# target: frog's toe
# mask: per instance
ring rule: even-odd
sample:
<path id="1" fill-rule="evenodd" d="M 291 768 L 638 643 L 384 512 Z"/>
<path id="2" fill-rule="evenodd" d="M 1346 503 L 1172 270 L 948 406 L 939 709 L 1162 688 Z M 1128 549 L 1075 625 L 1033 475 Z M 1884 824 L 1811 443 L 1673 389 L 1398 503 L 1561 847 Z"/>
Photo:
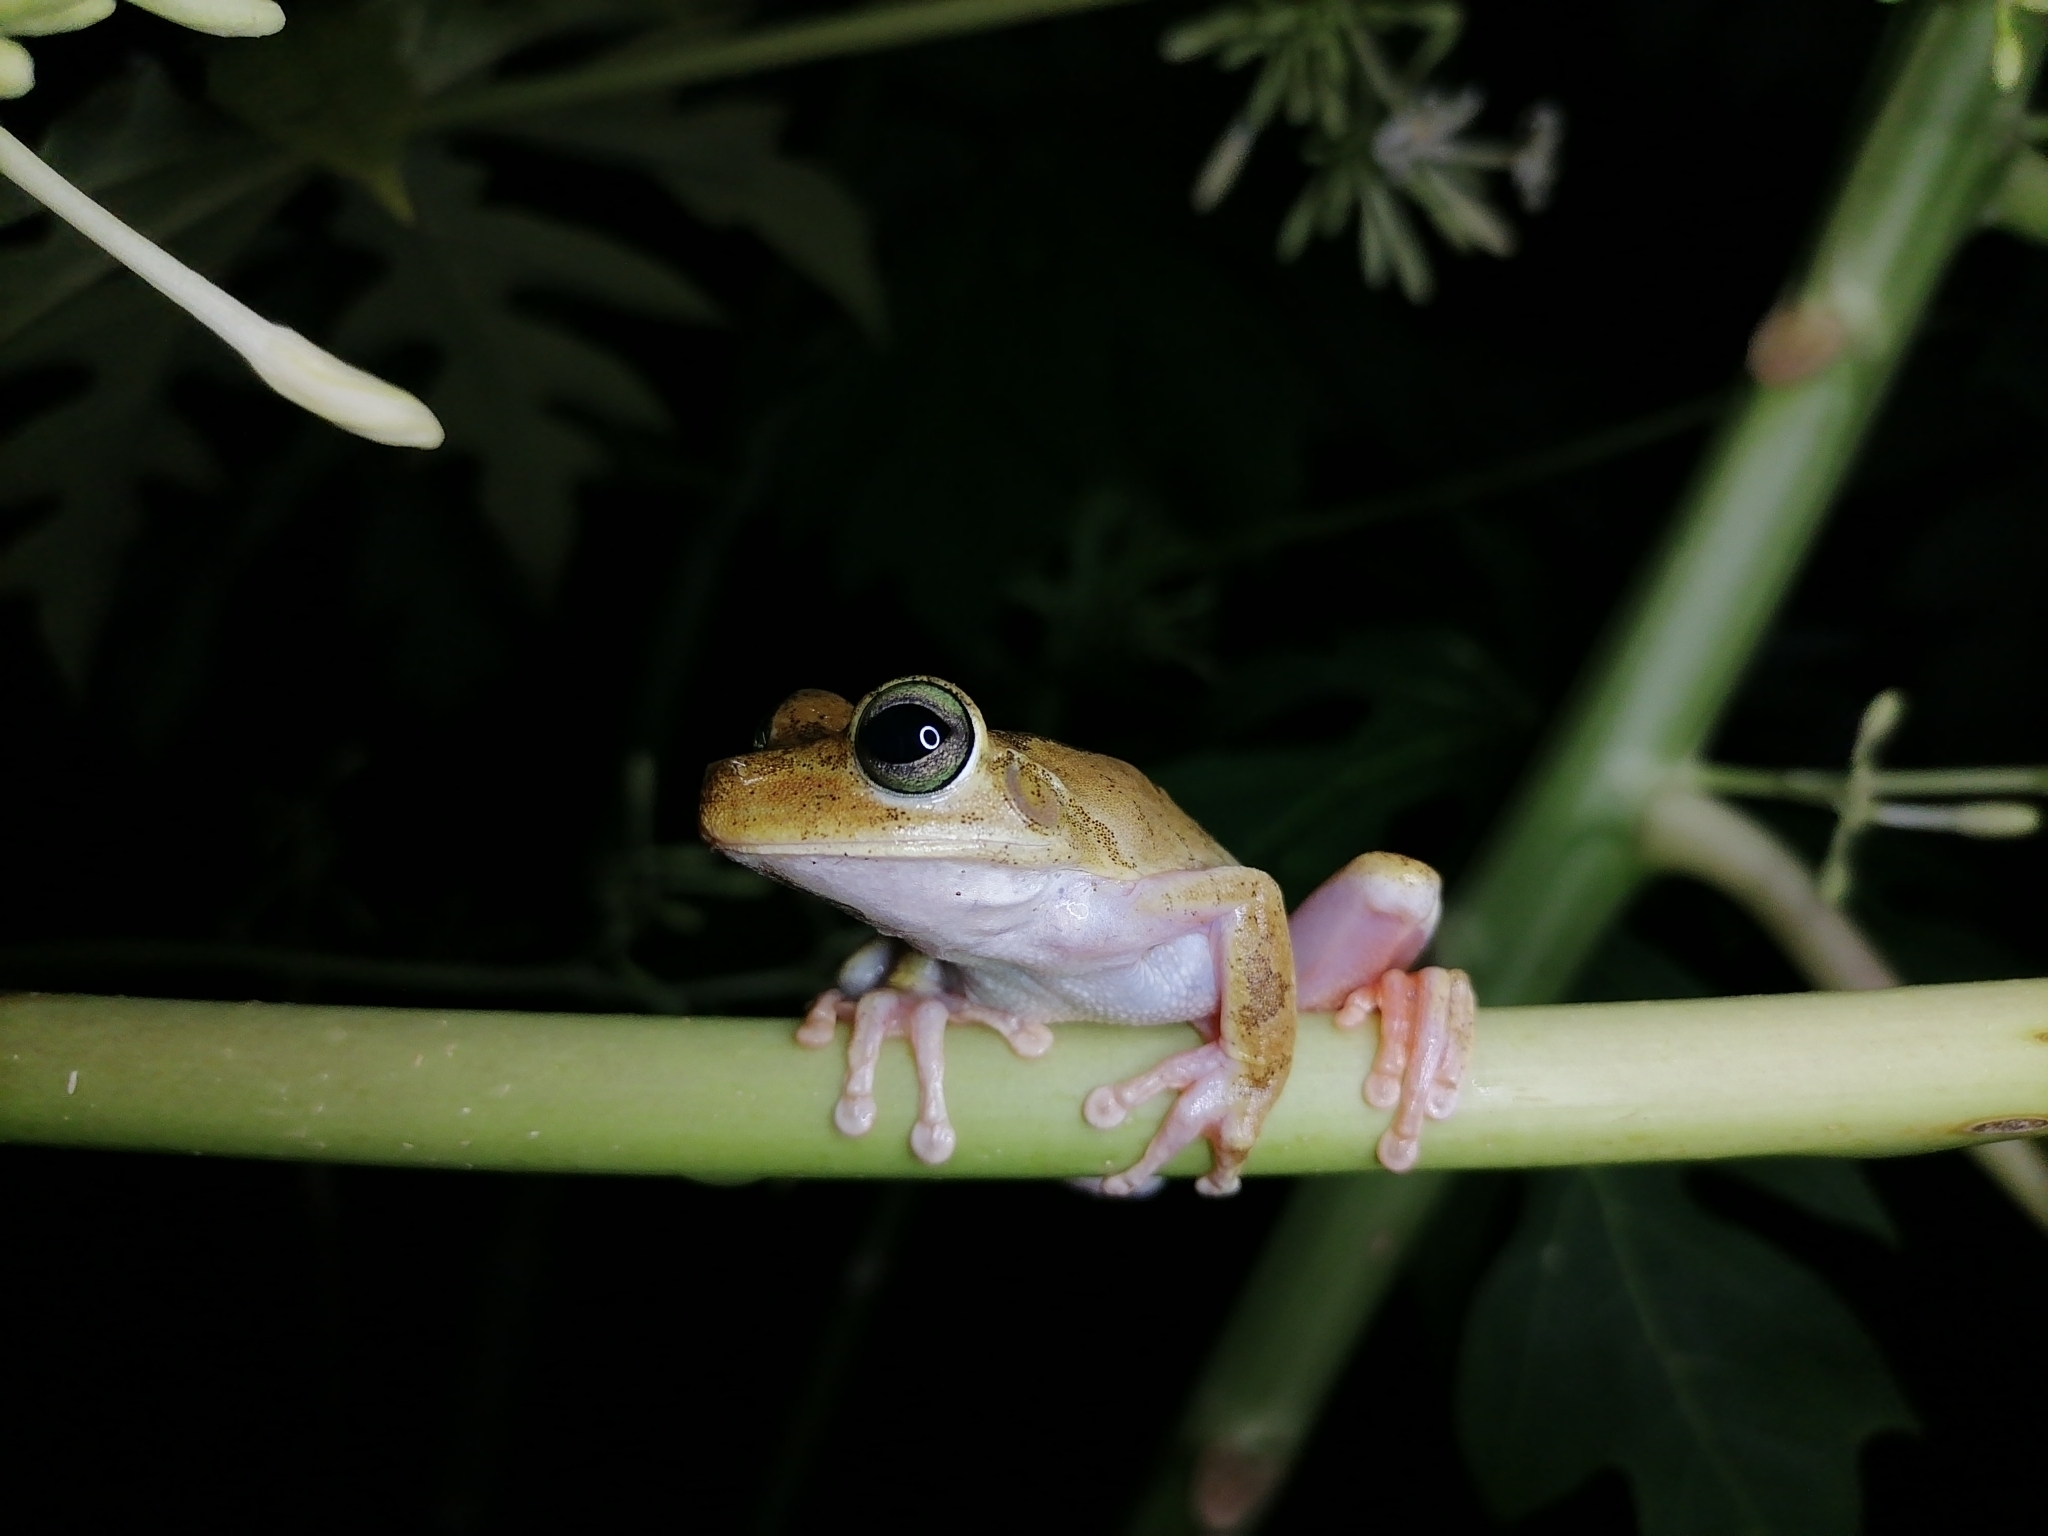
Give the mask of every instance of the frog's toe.
<path id="1" fill-rule="evenodd" d="M 1236 1192 L 1239 1182 L 1238 1172 L 1252 1144 L 1273 1090 L 1249 1094 L 1242 1069 L 1219 1044 L 1211 1043 L 1170 1057 L 1140 1076 L 1095 1090 L 1082 1106 L 1090 1125 L 1106 1129 L 1120 1123 L 1132 1108 L 1168 1090 L 1178 1091 L 1175 1101 L 1137 1164 L 1102 1181 L 1103 1194 L 1127 1195 L 1137 1190 L 1197 1139 L 1207 1138 L 1215 1148 L 1213 1168 L 1196 1185 L 1203 1194 L 1224 1195 Z"/>
<path id="2" fill-rule="evenodd" d="M 833 1117 L 835 1126 L 848 1137 L 863 1137 L 873 1129 L 877 1116 L 877 1103 L 871 1095 L 848 1094 L 841 1097 L 835 1105 Z"/>
<path id="3" fill-rule="evenodd" d="M 1376 1148 L 1382 1164 L 1396 1173 L 1413 1168 L 1419 1157 L 1420 1137 L 1426 1119 L 1446 1119 L 1455 1109 L 1470 1055 L 1476 1003 L 1469 979 L 1463 971 L 1432 967 L 1411 974 L 1392 970 L 1347 1001 L 1346 1012 L 1368 992 L 1380 1018 L 1380 1043 L 1363 1094 L 1373 1107 L 1395 1111 Z"/>

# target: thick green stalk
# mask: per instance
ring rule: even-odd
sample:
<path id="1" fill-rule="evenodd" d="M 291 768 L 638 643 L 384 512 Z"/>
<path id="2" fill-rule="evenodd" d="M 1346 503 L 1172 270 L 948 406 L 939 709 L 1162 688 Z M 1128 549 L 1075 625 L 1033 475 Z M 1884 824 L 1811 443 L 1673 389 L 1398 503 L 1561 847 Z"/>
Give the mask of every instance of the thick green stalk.
<path id="1" fill-rule="evenodd" d="M 887 49 L 1127 3 L 1131 0 L 912 0 L 761 28 L 731 37 L 690 37 L 650 40 L 562 74 L 473 86 L 424 105 L 417 120 L 424 129 L 470 126 L 546 110 Z"/>
<path id="2" fill-rule="evenodd" d="M 1756 382 L 1748 386 L 1678 511 L 1671 534 L 1581 685 L 1544 759 L 1453 909 L 1438 949 L 1445 961 L 1473 970 L 1481 997 L 1494 1004 L 1539 1002 L 1558 997 L 1646 873 L 1636 829 L 1649 799 L 1700 753 L 1840 487 L 1946 264 L 1981 221 L 2020 143 L 2022 107 L 2039 61 L 2039 25 L 2024 21 L 2027 56 L 2021 89 L 2000 93 L 1989 70 L 1997 0 L 1924 0 L 1905 20 L 1871 119 L 1822 229 L 1806 274 L 1752 346 Z M 1350 1282 L 1339 1269 L 1303 1269 L 1257 1305 L 1284 1318 L 1331 1304 L 1326 1292 Z M 1279 1390 L 1270 1384 L 1231 1405 L 1239 1422 L 1257 1424 Z M 1193 1488 L 1178 1502 L 1185 1530 L 1200 1523 Z M 1251 1324 L 1242 1305 L 1225 1329 L 1226 1341 Z M 1227 1419 L 1213 1414 L 1204 1432 L 1227 1443 Z M 1206 1393 L 1224 1364 L 1220 1358 L 1203 1378 Z M 1332 1199 L 1304 1189 L 1296 1201 Z"/>
<path id="3" fill-rule="evenodd" d="M 0 1139 L 58 1145 L 419 1166 L 753 1177 L 1048 1177 L 1107 1173 L 1134 1160 L 1159 1113 L 1107 1134 L 1085 1125 L 1079 1108 L 1090 1088 L 1137 1072 L 1194 1037 L 1179 1030 L 1068 1025 L 1046 1058 L 1020 1061 L 992 1034 L 963 1029 L 948 1040 L 947 1090 L 960 1150 L 944 1168 L 927 1170 L 906 1148 L 917 1095 L 906 1051 L 886 1051 L 878 1081 L 879 1126 L 868 1138 L 846 1139 L 830 1124 L 844 1053 L 796 1046 L 793 1023 L 214 1003 L 18 994 L 0 999 Z M 1463 1107 L 1424 1138 L 1429 1168 L 1508 1167 L 1795 1153 L 1868 1155 L 1933 1150 L 2048 1127 L 2048 980 L 1841 994 L 1490 1010 L 1483 1014 Z M 1317 1016 L 1304 1021 L 1293 1076 L 1250 1164 L 1255 1175 L 1368 1170 L 1385 1116 L 1361 1102 L 1371 1032 L 1341 1032 Z M 1199 1151 L 1175 1171 L 1199 1169 Z"/>
<path id="4" fill-rule="evenodd" d="M 1381 1298 L 1397 1276 L 1406 1249 L 1450 1185 L 1442 1176 L 1420 1172 L 1401 1178 L 1333 1178 L 1308 1181 L 1291 1200 L 1262 1254 L 1225 1332 L 1213 1348 L 1179 1434 L 1130 1529 L 1133 1536 L 1169 1536 L 1186 1529 L 1191 1515 L 1202 1530 L 1233 1532 L 1256 1520 L 1283 1480 Z M 1325 1284 L 1304 1294 L 1296 1277 L 1305 1272 L 1323 1277 Z"/>
<path id="5" fill-rule="evenodd" d="M 1975 230 L 2019 143 L 2025 90 L 1999 92 L 1989 73 L 1994 0 L 1928 0 L 1908 19 L 1893 73 L 1824 226 L 1806 275 L 1759 337 L 1759 371 L 1791 382 L 1751 385 L 1679 510 L 1673 532 L 1584 683 L 1552 747 L 1447 924 L 1442 953 L 1474 972 L 1482 996 L 1498 1003 L 1556 998 L 1645 874 L 1635 829 L 1648 798 L 1703 747 L 1836 495 L 1949 259 Z M 2029 80 L 2038 54 L 2038 28 L 2029 29 Z"/>

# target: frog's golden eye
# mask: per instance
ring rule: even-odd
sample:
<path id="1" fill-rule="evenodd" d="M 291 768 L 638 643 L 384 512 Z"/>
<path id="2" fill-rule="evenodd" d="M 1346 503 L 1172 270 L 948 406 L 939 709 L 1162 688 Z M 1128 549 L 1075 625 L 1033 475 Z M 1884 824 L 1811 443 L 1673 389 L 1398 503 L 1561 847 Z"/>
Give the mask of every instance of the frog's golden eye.
<path id="1" fill-rule="evenodd" d="M 914 679 L 890 684 L 877 691 L 864 705 L 852 731 L 854 754 L 863 773 L 879 787 L 905 794 L 930 794 L 953 782 L 964 769 L 974 747 L 974 727 L 964 701 L 950 689 L 933 681 Z"/>

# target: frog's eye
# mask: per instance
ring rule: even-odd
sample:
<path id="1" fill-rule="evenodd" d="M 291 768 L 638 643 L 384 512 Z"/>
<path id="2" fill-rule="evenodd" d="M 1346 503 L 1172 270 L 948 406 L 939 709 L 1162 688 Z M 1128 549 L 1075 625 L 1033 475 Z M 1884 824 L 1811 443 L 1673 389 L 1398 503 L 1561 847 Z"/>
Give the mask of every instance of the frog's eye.
<path id="1" fill-rule="evenodd" d="M 930 794 L 950 784 L 963 771 L 974 746 L 974 727 L 963 700 L 941 684 L 909 679 L 880 689 L 864 706 L 852 730 L 854 754 L 865 776 L 882 788 L 905 794 Z"/>

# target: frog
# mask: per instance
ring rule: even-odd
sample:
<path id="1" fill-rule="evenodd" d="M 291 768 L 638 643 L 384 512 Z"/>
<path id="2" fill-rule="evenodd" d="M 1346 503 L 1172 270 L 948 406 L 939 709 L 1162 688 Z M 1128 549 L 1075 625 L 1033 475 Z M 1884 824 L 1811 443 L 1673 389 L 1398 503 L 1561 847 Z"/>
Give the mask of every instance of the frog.
<path id="1" fill-rule="evenodd" d="M 751 752 L 709 764 L 699 804 L 699 835 L 722 856 L 837 905 L 876 931 L 808 1007 L 796 1039 L 820 1049 L 851 1028 L 833 1123 L 851 1137 L 876 1125 L 875 1068 L 885 1041 L 907 1040 L 920 1092 L 910 1151 L 929 1166 L 946 1162 L 959 1144 L 945 1101 L 944 1041 L 951 1026 L 993 1029 L 1021 1059 L 1044 1055 L 1059 1023 L 1192 1024 L 1201 1041 L 1129 1079 L 1096 1087 L 1080 1106 L 1087 1123 L 1108 1130 L 1163 1093 L 1175 1096 L 1137 1163 L 1091 1186 L 1111 1197 L 1156 1191 L 1167 1165 L 1200 1137 L 1211 1147 L 1200 1193 L 1230 1195 L 1290 1072 L 1301 1014 L 1327 1013 L 1338 1030 L 1379 1029 L 1362 1098 L 1392 1116 L 1376 1144 L 1378 1162 L 1397 1173 L 1416 1166 L 1424 1123 L 1453 1113 L 1471 1056 L 1476 1000 L 1467 974 L 1441 966 L 1416 967 L 1442 915 L 1442 881 L 1430 866 L 1395 853 L 1367 852 L 1349 861 L 1289 913 L 1274 877 L 1237 860 L 1135 766 L 1025 732 L 992 730 L 964 690 L 924 674 L 890 680 L 855 703 L 827 690 L 803 689 L 782 702 Z"/>

